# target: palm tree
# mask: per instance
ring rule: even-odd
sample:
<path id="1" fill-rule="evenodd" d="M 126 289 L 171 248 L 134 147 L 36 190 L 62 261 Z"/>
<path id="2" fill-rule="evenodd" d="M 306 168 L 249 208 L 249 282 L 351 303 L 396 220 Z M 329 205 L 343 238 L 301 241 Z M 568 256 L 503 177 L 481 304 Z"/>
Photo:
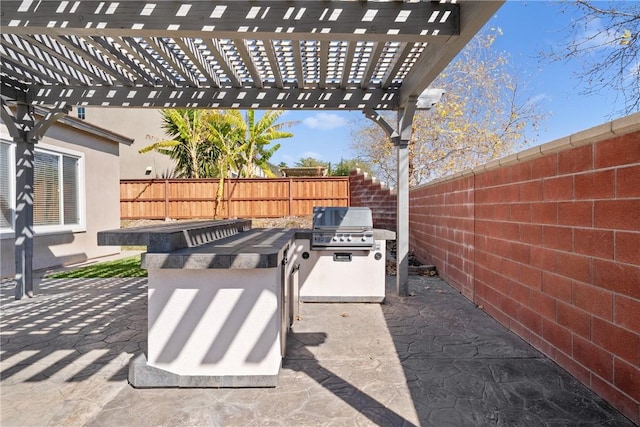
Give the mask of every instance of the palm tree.
<path id="1" fill-rule="evenodd" d="M 207 117 L 209 113 L 205 110 L 191 109 L 166 109 L 161 112 L 163 119 L 163 128 L 172 139 L 160 141 L 143 148 L 138 151 L 144 153 L 154 150 L 171 158 L 176 161 L 176 174 L 181 177 L 192 178 L 210 177 L 211 169 L 209 165 L 215 160 L 217 153 L 207 142 L 209 125 Z"/>
<path id="2" fill-rule="evenodd" d="M 285 111 L 279 110 L 266 111 L 263 116 L 256 122 L 255 114 L 255 110 L 248 110 L 246 114 L 246 121 L 243 121 L 244 132 L 244 141 L 245 147 L 241 154 L 239 176 L 248 177 L 250 178 L 255 177 L 255 168 L 257 167 L 264 171 L 267 176 L 273 177 L 274 175 L 269 166 L 268 161 L 275 152 L 280 148 L 280 144 L 276 144 L 270 147 L 269 146 L 274 140 L 293 137 L 292 133 L 282 131 L 283 128 L 292 125 L 294 122 L 275 123 Z M 241 114 L 236 111 L 238 116 Z"/>
<path id="3" fill-rule="evenodd" d="M 219 178 L 214 211 L 214 219 L 217 218 L 224 190 L 224 182 L 231 172 L 239 170 L 238 161 L 242 152 L 246 150 L 246 144 L 243 140 L 244 134 L 244 120 L 237 110 L 214 111 L 208 116 L 209 130 L 209 141 L 217 153 L 215 164 L 216 172 Z"/>

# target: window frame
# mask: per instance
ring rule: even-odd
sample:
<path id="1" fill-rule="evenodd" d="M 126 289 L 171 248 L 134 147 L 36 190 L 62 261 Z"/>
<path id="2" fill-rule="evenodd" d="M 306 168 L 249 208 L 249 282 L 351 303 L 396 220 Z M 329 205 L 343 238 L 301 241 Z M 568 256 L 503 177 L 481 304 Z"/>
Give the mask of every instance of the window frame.
<path id="1" fill-rule="evenodd" d="M 34 225 L 34 235 L 38 236 L 71 232 L 73 233 L 86 232 L 86 218 L 87 214 L 86 210 L 85 167 L 85 154 L 77 151 L 45 143 L 36 143 L 34 149 L 34 153 L 38 152 L 58 156 L 60 167 L 58 171 L 58 178 L 60 182 L 64 182 L 63 175 L 62 156 L 72 157 L 77 159 L 77 183 L 78 211 L 79 220 L 77 224 L 64 224 L 64 214 L 60 220 L 60 224 L 52 225 Z M 15 179 L 10 182 L 10 192 L 12 197 L 10 202 L 10 206 L 13 213 L 12 224 L 12 229 L 4 228 L 0 229 L 0 238 L 11 238 L 15 237 L 15 206 L 16 184 Z M 15 176 L 16 152 L 16 143 L 2 138 L 2 143 L 10 144 L 9 163 L 10 176 Z M 58 196 L 60 199 L 60 208 L 62 213 L 64 205 L 64 191 L 61 189 Z"/>
<path id="2" fill-rule="evenodd" d="M 0 227 L 0 238 L 3 238 L 5 234 L 9 233 L 13 235 L 15 228 L 15 215 L 16 193 L 16 184 L 15 179 L 10 179 L 8 189 L 9 187 L 9 194 L 8 205 L 11 212 L 10 227 Z M 5 144 L 9 146 L 8 156 L 9 160 L 8 171 L 9 177 L 15 177 L 16 175 L 15 169 L 16 165 L 15 158 L 15 154 L 16 144 L 6 139 L 0 139 L 0 144 Z"/>

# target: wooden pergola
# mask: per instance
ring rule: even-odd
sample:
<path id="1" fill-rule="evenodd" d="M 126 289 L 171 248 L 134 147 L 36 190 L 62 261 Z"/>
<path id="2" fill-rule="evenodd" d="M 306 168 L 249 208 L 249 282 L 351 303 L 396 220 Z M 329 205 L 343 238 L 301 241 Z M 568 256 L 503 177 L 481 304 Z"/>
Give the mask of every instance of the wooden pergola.
<path id="1" fill-rule="evenodd" d="M 442 93 L 427 87 L 500 7 L 504 1 L 415 1 L 361 1 L 345 0 L 323 1 L 63 1 L 2 1 L 0 16 L 0 37 L 2 118 L 16 144 L 16 298 L 32 294 L 33 184 L 33 149 L 50 125 L 73 106 L 173 108 L 359 110 L 382 126 L 398 148 L 397 223 L 398 293 L 406 296 L 408 273 L 408 144 L 415 110 L 432 106 Z M 376 111 L 396 110 L 398 122 L 388 124 Z M 44 118 L 36 121 L 32 106 L 43 105 L 52 111 Z"/>

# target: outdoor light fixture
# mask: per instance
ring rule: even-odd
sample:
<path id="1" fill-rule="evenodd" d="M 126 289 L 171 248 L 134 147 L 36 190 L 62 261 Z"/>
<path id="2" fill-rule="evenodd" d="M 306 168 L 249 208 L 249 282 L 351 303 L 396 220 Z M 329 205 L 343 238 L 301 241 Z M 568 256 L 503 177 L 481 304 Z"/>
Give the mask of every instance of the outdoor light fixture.
<path id="1" fill-rule="evenodd" d="M 152 171 L 152 167 L 150 166 L 148 166 L 145 171 L 145 175 L 147 175 L 147 176 L 151 174 Z"/>
<path id="2" fill-rule="evenodd" d="M 426 110 L 431 109 L 434 105 L 440 101 L 445 92 L 443 89 L 431 88 L 426 88 L 418 97 L 417 102 L 416 109 L 421 110 Z"/>

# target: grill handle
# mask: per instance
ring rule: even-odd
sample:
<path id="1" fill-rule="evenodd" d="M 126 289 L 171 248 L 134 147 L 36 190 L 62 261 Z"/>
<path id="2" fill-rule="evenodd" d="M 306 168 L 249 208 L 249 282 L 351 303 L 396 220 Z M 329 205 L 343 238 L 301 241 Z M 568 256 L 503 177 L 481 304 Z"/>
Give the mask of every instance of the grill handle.
<path id="1" fill-rule="evenodd" d="M 336 262 L 351 262 L 352 260 L 352 253 L 342 252 L 335 252 L 333 255 L 333 260 Z"/>

